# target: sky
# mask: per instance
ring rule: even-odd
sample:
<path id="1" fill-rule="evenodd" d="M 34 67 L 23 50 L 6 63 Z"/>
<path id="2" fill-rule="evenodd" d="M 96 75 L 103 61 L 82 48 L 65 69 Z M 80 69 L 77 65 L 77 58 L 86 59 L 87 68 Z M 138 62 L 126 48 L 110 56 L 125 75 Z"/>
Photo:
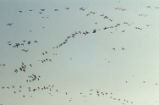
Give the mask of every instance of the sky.
<path id="1" fill-rule="evenodd" d="M 0 0 L 0 84 L 0 105 L 159 105 L 159 75 L 158 77 L 159 70 L 159 38 L 158 34 L 159 20 L 159 1 L 155 0 L 151 1 L 147 0 L 65 0 L 14 0 Z"/>

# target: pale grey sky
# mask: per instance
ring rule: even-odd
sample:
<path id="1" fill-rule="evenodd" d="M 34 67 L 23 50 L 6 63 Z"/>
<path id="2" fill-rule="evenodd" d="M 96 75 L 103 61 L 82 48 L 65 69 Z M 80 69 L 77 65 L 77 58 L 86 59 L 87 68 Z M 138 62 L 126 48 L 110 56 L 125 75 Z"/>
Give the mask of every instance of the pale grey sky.
<path id="1" fill-rule="evenodd" d="M 159 75 L 159 48 L 158 46 L 159 42 L 158 30 L 159 24 L 159 1 L 137 0 L 69 0 L 65 1 L 61 0 L 11 0 L 0 0 L 0 66 L 0 105 L 82 105 L 155 105 L 159 104 Z M 55 48 L 59 45 L 64 42 L 61 47 Z M 16 49 L 15 44 L 21 44 Z M 84 35 L 85 31 L 89 34 Z M 119 26 L 115 27 L 117 24 L 121 24 Z M 75 34 L 74 38 L 71 34 Z"/>

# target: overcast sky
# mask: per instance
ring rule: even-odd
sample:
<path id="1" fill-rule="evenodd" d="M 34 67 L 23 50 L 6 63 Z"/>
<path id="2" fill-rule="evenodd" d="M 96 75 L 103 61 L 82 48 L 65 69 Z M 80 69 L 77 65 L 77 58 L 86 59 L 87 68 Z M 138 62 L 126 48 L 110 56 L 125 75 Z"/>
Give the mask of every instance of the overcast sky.
<path id="1" fill-rule="evenodd" d="M 151 1 L 145 0 L 64 0 L 4 0 L 0 0 L 0 82 L 0 105 L 82 105 L 155 105 L 159 104 L 159 58 L 159 33 L 158 29 L 159 25 L 159 1 L 155 0 Z M 20 70 L 20 68 L 25 65 L 26 66 L 25 71 Z M 85 31 L 89 34 L 84 35 Z M 75 34 L 74 38 L 71 34 Z M 19 43 L 21 45 L 14 46 Z M 31 91 L 27 90 L 31 87 Z M 119 26 L 115 27 L 118 23 Z M 44 87 L 48 89 L 43 89 Z"/>

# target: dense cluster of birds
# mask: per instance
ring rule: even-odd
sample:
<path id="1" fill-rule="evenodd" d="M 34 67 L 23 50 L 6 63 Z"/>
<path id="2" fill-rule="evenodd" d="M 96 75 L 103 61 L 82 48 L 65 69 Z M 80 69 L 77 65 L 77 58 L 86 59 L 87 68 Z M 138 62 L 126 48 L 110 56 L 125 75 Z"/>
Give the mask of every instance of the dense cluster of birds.
<path id="1" fill-rule="evenodd" d="M 41 76 L 34 74 L 32 74 L 28 76 L 29 79 L 25 81 L 28 82 L 39 81 L 41 77 Z"/>
<path id="2" fill-rule="evenodd" d="M 27 75 L 26 78 L 27 76 L 26 82 L 29 83 L 36 81 L 39 81 L 41 77 L 40 75 L 34 74 L 29 75 L 26 73 L 30 73 L 32 71 L 30 69 L 34 66 L 31 64 L 26 65 L 23 61 L 20 66 L 21 67 L 19 67 L 15 69 L 14 70 L 15 73 L 17 74 L 21 72 L 25 73 Z"/>
<path id="3" fill-rule="evenodd" d="M 25 64 L 23 63 L 25 62 L 22 62 L 20 67 L 15 69 L 14 71 L 15 73 L 22 72 L 26 72 L 28 67 L 32 67 L 32 64 L 27 65 Z"/>
<path id="4" fill-rule="evenodd" d="M 20 51 L 27 52 L 29 51 L 28 46 L 30 46 L 35 43 L 39 43 L 38 42 L 37 40 L 32 41 L 30 40 L 26 41 L 28 40 L 23 40 L 19 42 L 14 42 L 8 41 L 8 45 L 14 48 L 20 48 L 22 50 Z"/>
<path id="5" fill-rule="evenodd" d="M 41 63 L 52 62 L 52 59 L 50 58 L 44 58 L 39 60 Z"/>
<path id="6" fill-rule="evenodd" d="M 56 93 L 57 93 L 68 96 L 68 102 L 72 102 L 74 100 L 73 99 L 68 91 L 62 91 L 61 93 L 60 89 L 56 88 L 54 84 L 45 85 L 41 86 L 30 86 L 30 84 L 28 83 L 39 82 L 41 79 L 41 75 L 34 73 L 33 72 L 33 64 L 26 64 L 23 62 L 20 63 L 22 64 L 14 69 L 14 73 L 16 74 L 21 73 L 25 73 L 25 78 L 26 76 L 25 83 L 26 81 L 27 85 L 21 85 L 1 86 L 1 90 L 5 91 L 6 90 L 16 95 L 17 94 L 21 96 L 23 98 L 29 97 L 33 97 L 33 95 L 39 93 L 40 95 L 40 92 L 45 91 L 48 95 L 52 96 Z M 114 25 L 107 26 L 109 25 L 107 25 L 103 27 L 98 28 L 94 28 L 91 30 L 79 30 L 75 31 L 71 34 L 66 36 L 64 40 L 53 47 L 53 48 L 58 49 L 63 46 L 67 44 L 70 40 L 78 37 L 79 36 L 84 36 L 93 35 L 101 31 L 105 31 L 115 29 L 121 26 L 122 25 L 132 26 L 132 24 L 126 21 L 119 23 L 113 23 Z M 80 92 L 78 93 L 81 97 L 86 98 L 90 96 L 101 97 L 105 97 L 113 101 L 121 103 L 123 105 L 130 104 L 134 104 L 135 102 L 126 98 L 123 99 L 123 98 L 115 96 L 116 95 L 112 92 L 101 91 L 100 89 L 91 89 L 86 92 Z M 37 40 L 24 40 L 16 42 L 8 41 L 7 44 L 13 48 L 21 49 L 21 51 L 26 52 L 28 52 L 30 47 L 27 47 L 40 42 Z M 102 13 L 98 13 L 94 11 L 90 11 L 83 7 L 80 7 L 79 10 L 85 12 L 85 16 L 87 16 L 87 17 L 96 15 L 101 17 L 105 20 L 107 20 L 110 22 L 114 22 L 114 19 L 113 19 Z M 44 63 L 48 62 L 52 62 L 52 58 L 50 57 L 46 57 L 50 52 L 46 50 L 39 53 L 44 57 L 39 60 L 36 60 L 44 64 Z M 124 47 L 119 47 L 121 48 L 113 47 L 112 50 L 115 51 L 119 51 L 117 50 L 124 51 L 127 49 Z M 30 10 L 19 10 L 18 13 L 21 14 L 27 11 L 31 12 L 35 10 L 32 9 L 28 9 Z M 125 11 L 128 9 L 117 7 L 116 6 L 115 10 L 121 11 Z M 42 15 L 45 11 L 46 13 L 46 9 L 39 9 L 38 13 Z M 16 23 L 12 22 L 8 22 L 6 25 L 10 27 L 14 25 Z M 143 30 L 143 27 L 137 26 L 132 27 L 137 30 Z M 148 14 L 143 14 L 141 13 L 137 15 L 140 16 L 146 17 L 147 15 Z M 42 19 L 46 19 L 50 17 L 48 16 L 41 16 Z M 56 8 L 53 10 L 56 12 L 60 11 L 60 9 Z M 6 67 L 6 64 L 0 64 L 0 66 Z M 153 85 L 158 86 L 159 85 L 156 81 Z M 65 10 L 69 10 L 71 9 L 70 7 L 66 7 Z M 125 32 L 127 30 L 123 29 L 122 28 L 121 32 Z M 55 53 L 51 54 L 56 56 L 59 54 L 54 52 Z M 125 83 L 127 84 L 130 82 L 127 80 L 125 80 Z M 144 80 L 142 83 L 145 84 L 148 82 Z M 152 8 L 151 6 L 146 6 L 146 8 Z M 106 59 L 108 63 L 110 63 L 110 60 Z M 46 26 L 42 26 L 43 29 L 47 27 Z M 154 8 L 159 9 L 159 7 L 154 7 Z M 151 26 L 147 24 L 146 26 L 148 27 Z M 95 24 L 98 24 L 98 22 L 95 22 Z M 32 32 L 32 30 L 28 31 L 31 32 Z M 0 104 L 0 105 L 4 105 L 2 104 Z"/>

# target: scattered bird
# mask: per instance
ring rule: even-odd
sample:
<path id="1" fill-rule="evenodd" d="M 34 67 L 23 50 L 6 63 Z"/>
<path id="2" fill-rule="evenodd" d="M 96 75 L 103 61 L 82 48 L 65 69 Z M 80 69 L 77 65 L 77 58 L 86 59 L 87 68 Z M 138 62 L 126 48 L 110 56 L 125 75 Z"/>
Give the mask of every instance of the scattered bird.
<path id="1" fill-rule="evenodd" d="M 71 8 L 67 7 L 64 9 L 68 10 Z"/>
<path id="2" fill-rule="evenodd" d="M 34 11 L 31 9 L 29 10 L 28 11 L 32 12 L 30 11 Z"/>
<path id="3" fill-rule="evenodd" d="M 123 11 L 127 11 L 126 10 L 125 8 L 116 7 L 115 10 Z"/>
<path id="4" fill-rule="evenodd" d="M 59 11 L 59 9 L 54 9 L 54 11 Z"/>
<path id="5" fill-rule="evenodd" d="M 115 51 L 116 49 L 117 48 L 113 48 L 111 49 Z"/>
<path id="6" fill-rule="evenodd" d="M 143 29 L 139 27 L 135 27 L 135 29 L 140 30 L 141 30 Z"/>
<path id="7" fill-rule="evenodd" d="M 30 50 L 26 49 L 20 49 L 24 52 L 28 52 Z"/>
<path id="8" fill-rule="evenodd" d="M 84 11 L 86 10 L 82 7 L 78 9 L 82 10 L 80 11 Z"/>
<path id="9" fill-rule="evenodd" d="M 92 33 L 96 33 L 96 29 L 94 29 Z"/>
<path id="10" fill-rule="evenodd" d="M 5 67 L 7 65 L 5 64 L 0 64 L 0 66 Z"/>
<path id="11" fill-rule="evenodd" d="M 45 11 L 45 9 L 40 9 L 41 11 Z"/>
<path id="12" fill-rule="evenodd" d="M 128 82 L 126 79 L 125 83 L 127 84 Z"/>
<path id="13" fill-rule="evenodd" d="M 9 23 L 5 25 L 9 26 L 12 26 L 14 24 L 12 23 Z"/>
<path id="14" fill-rule="evenodd" d="M 122 46 L 121 50 L 125 50 L 124 46 L 123 48 Z"/>
<path id="15" fill-rule="evenodd" d="M 17 11 L 20 13 L 24 12 L 20 10 L 21 11 Z"/>

